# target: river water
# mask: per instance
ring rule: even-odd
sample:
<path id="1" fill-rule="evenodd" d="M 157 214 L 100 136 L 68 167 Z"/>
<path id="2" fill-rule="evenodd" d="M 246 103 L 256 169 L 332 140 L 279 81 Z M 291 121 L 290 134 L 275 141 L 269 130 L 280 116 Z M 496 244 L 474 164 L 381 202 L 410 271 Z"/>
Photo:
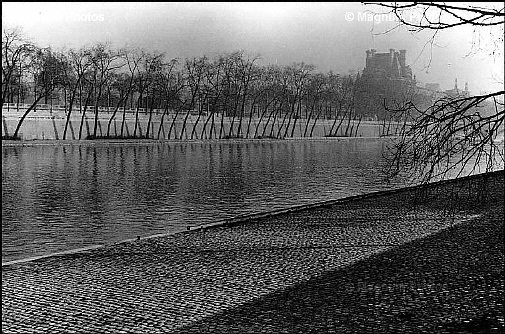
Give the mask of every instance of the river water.
<path id="1" fill-rule="evenodd" d="M 216 221 L 236 216 L 343 197 L 401 186 L 401 180 L 385 185 L 381 175 L 382 155 L 386 142 L 378 139 L 334 139 L 330 140 L 311 140 L 153 143 L 133 144 L 106 144 L 8 146 L 2 147 L 2 262 L 9 261 L 94 245 L 109 243 L 131 238 L 183 230 L 187 227 Z"/>

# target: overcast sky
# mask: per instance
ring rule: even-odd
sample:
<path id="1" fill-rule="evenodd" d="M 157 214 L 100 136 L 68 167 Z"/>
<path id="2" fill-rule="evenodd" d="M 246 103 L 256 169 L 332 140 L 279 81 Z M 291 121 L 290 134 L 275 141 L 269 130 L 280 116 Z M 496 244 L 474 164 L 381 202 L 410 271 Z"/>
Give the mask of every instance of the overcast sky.
<path id="1" fill-rule="evenodd" d="M 302 62 L 315 64 L 320 72 L 332 71 L 343 74 L 364 69 L 366 49 L 375 48 L 380 52 L 387 52 L 390 48 L 407 49 L 407 63 L 411 65 L 418 80 L 422 82 L 439 82 L 443 89 L 451 89 L 457 76 L 461 89 L 468 80 L 471 91 L 476 92 L 498 89 L 503 86 L 503 39 L 498 54 L 490 55 L 497 47 L 489 47 L 495 39 L 488 34 L 477 36 L 472 29 L 459 28 L 441 33 L 438 37 L 436 47 L 423 49 L 429 38 L 428 33 L 414 34 L 402 28 L 386 34 L 378 34 L 395 25 L 387 16 L 376 22 L 368 22 L 367 11 L 379 11 L 376 7 L 357 3 L 145 3 L 2 3 L 2 25 L 8 27 L 21 26 L 25 34 L 41 46 L 66 47 L 78 47 L 98 41 L 110 41 L 116 47 L 128 45 L 164 52 L 171 58 L 181 58 L 222 53 L 241 49 L 253 54 L 261 54 L 263 63 L 289 64 L 293 62 Z M 484 50 L 470 55 L 474 40 L 479 40 Z M 431 56 L 431 65 L 426 69 Z"/>

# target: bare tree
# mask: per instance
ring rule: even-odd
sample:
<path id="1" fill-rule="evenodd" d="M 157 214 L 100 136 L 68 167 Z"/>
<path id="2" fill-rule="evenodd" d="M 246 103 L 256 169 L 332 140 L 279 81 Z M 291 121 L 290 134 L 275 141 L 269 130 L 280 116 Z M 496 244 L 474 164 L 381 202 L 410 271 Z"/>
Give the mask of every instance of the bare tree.
<path id="1" fill-rule="evenodd" d="M 100 100 L 102 96 L 104 88 L 111 79 L 112 73 L 123 66 L 123 62 L 116 62 L 120 58 L 117 52 L 112 49 L 110 45 L 102 43 L 98 43 L 91 48 L 91 64 L 93 89 L 95 101 L 94 105 L 95 113 L 93 135 L 96 139 L 98 124 L 99 106 Z"/>
<path id="2" fill-rule="evenodd" d="M 411 179 L 428 182 L 434 179 L 442 179 L 448 176 L 459 176 L 477 171 L 491 171 L 497 167 L 504 167 L 503 142 L 497 141 L 498 132 L 503 132 L 505 114 L 503 100 L 499 102 L 498 97 L 503 96 L 503 92 L 496 92 L 491 94 L 468 97 L 442 97 L 426 110 L 420 110 L 412 103 L 399 109 L 390 111 L 397 114 L 404 113 L 412 118 L 410 124 L 400 130 L 400 135 L 391 148 L 389 172 L 393 176 L 406 171 Z M 491 106 L 495 111 L 488 112 Z M 485 103 L 490 99 L 492 103 Z"/>
<path id="3" fill-rule="evenodd" d="M 306 137 L 309 126 L 310 120 L 313 115 L 315 110 L 318 110 L 320 114 L 321 106 L 323 102 L 323 93 L 326 87 L 325 86 L 328 82 L 328 77 L 321 74 L 316 74 L 310 78 L 310 79 L 305 96 L 306 122 L 304 131 L 303 136 Z M 310 112 L 308 115 L 307 113 L 310 108 Z"/>
<path id="4" fill-rule="evenodd" d="M 157 136 L 159 140 L 162 129 L 164 133 L 164 120 L 169 111 L 170 107 L 171 108 L 178 110 L 178 102 L 180 102 L 180 98 L 179 93 L 184 87 L 181 74 L 177 71 L 177 67 L 179 63 L 179 59 L 172 59 L 167 63 L 163 64 L 159 78 L 158 83 L 161 92 L 164 96 L 165 103 L 165 107 L 161 118 Z M 169 133 L 168 140 L 170 137 L 170 131 Z"/>
<path id="5" fill-rule="evenodd" d="M 305 88 L 308 83 L 311 73 L 316 68 L 312 65 L 308 65 L 304 63 L 296 63 L 287 68 L 288 73 L 290 78 L 289 82 L 290 96 L 290 107 L 289 120 L 285 130 L 284 136 L 287 136 L 288 131 L 292 120 L 294 115 L 294 120 L 291 132 L 291 137 L 293 136 L 297 120 L 298 120 L 302 102 L 303 92 Z"/>
<path id="6" fill-rule="evenodd" d="M 188 92 L 187 93 L 188 97 L 186 101 L 190 103 L 185 103 L 186 113 L 182 126 L 180 137 L 181 141 L 183 139 L 183 135 L 186 130 L 187 121 L 189 117 L 195 106 L 197 98 L 201 91 L 203 81 L 205 77 L 206 70 L 208 62 L 206 56 L 186 60 L 185 68 L 186 79 Z"/>
<path id="7" fill-rule="evenodd" d="M 49 48 L 44 49 L 37 49 L 31 56 L 30 72 L 33 79 L 34 87 L 34 101 L 30 106 L 23 114 L 18 122 L 12 138 L 18 138 L 19 131 L 25 119 L 28 115 L 42 98 L 46 98 L 58 87 L 63 87 L 65 84 L 64 68 L 66 65 L 63 60 L 62 56 L 54 52 Z"/>
<path id="8" fill-rule="evenodd" d="M 182 91 L 186 88 L 187 84 L 183 75 L 182 71 L 175 71 L 173 79 L 174 85 L 173 83 L 174 90 L 172 96 L 173 98 L 171 102 L 175 110 L 175 114 L 173 117 L 172 122 L 170 126 L 167 139 L 170 139 L 173 128 L 174 130 L 174 138 L 177 138 L 177 131 L 175 127 L 175 124 L 181 111 L 184 107 L 186 102 L 182 95 Z"/>
<path id="9" fill-rule="evenodd" d="M 20 28 L 4 28 L 2 32 L 2 105 L 8 100 L 8 96 L 15 90 L 19 92 L 21 80 L 28 65 L 31 56 L 37 48 L 24 36 Z"/>
<path id="10" fill-rule="evenodd" d="M 155 106 L 155 99 L 156 95 L 160 95 L 161 90 L 162 91 L 161 87 L 157 84 L 162 75 L 164 64 L 164 57 L 165 57 L 163 53 L 155 53 L 150 56 L 151 60 L 147 73 L 148 90 L 146 95 L 146 108 L 149 107 L 149 112 L 149 116 L 145 136 L 145 137 L 149 139 L 152 121 L 152 116 L 153 110 Z M 149 106 L 147 105 L 147 101 L 149 101 L 149 92 L 151 95 L 151 97 Z"/>
<path id="11" fill-rule="evenodd" d="M 209 123 L 212 119 L 208 138 L 212 138 L 212 135 L 214 127 L 214 116 L 218 109 L 218 101 L 221 99 L 223 90 L 222 80 L 223 74 L 223 66 L 222 57 L 220 57 L 207 65 L 206 69 L 205 78 L 203 85 L 204 89 L 207 93 L 207 100 L 206 102 L 209 110 L 206 121 L 203 126 L 201 134 L 201 138 L 204 138 L 204 134 L 206 133 L 206 129 Z"/>
<path id="12" fill-rule="evenodd" d="M 263 120 L 268 110 L 271 106 L 276 104 L 283 94 L 284 89 L 282 84 L 283 80 L 282 69 L 277 66 L 270 66 L 262 71 L 261 83 L 257 97 L 258 103 L 258 108 L 261 113 L 258 121 L 255 128 L 254 138 L 258 138 L 258 133 L 259 127 Z M 261 136 L 264 136 L 266 125 L 265 125 Z"/>
<path id="13" fill-rule="evenodd" d="M 124 138 L 124 132 L 126 121 L 127 104 L 129 99 L 131 105 L 134 99 L 133 94 L 135 82 L 135 78 L 140 61 L 142 60 L 143 54 L 140 50 L 136 49 L 131 49 L 125 48 L 119 51 L 126 63 L 126 67 L 128 68 L 128 76 L 129 80 L 128 83 L 128 87 L 124 101 L 123 108 L 123 112 L 121 125 L 120 136 Z"/>
<path id="14" fill-rule="evenodd" d="M 259 60 L 259 56 L 249 57 L 245 57 L 243 54 L 239 61 L 239 67 L 238 69 L 240 73 L 242 88 L 243 86 L 242 100 L 240 110 L 240 115 L 238 128 L 237 132 L 237 136 L 240 137 L 242 136 L 242 123 L 245 111 L 246 99 L 249 97 L 251 89 L 250 88 L 259 77 L 259 74 L 255 66 L 254 67 L 256 61 Z"/>
<path id="15" fill-rule="evenodd" d="M 503 168 L 504 159 L 503 150 L 503 131 L 505 119 L 504 104 L 504 90 L 498 90 L 493 92 L 474 95 L 462 93 L 439 95 L 435 97 L 432 104 L 425 108 L 415 101 L 394 107 L 388 106 L 387 110 L 398 119 L 408 120 L 408 126 L 403 126 L 400 130 L 399 136 L 391 146 L 387 156 L 389 160 L 388 172 L 391 177 L 406 172 L 412 179 L 425 183 L 434 180 Z M 399 25 L 415 32 L 424 31 L 432 31 L 431 44 L 440 31 L 466 26 L 474 27 L 474 31 L 485 29 L 498 29 L 500 33 L 488 35 L 494 37 L 498 52 L 503 52 L 503 44 L 505 21 L 505 11 L 502 3 L 497 7 L 493 5 L 461 5 L 457 3 L 389 3 L 373 4 L 397 16 Z M 415 11 L 417 15 L 406 15 L 410 11 Z"/>
<path id="16" fill-rule="evenodd" d="M 125 104 L 129 94 L 129 88 L 130 76 L 125 73 L 112 73 L 110 85 L 111 89 L 116 91 L 118 95 L 118 99 L 116 105 L 110 118 L 109 119 L 107 127 L 107 137 L 110 137 L 111 125 L 120 107 Z M 117 131 L 115 131 L 116 135 L 117 137 Z"/>
<path id="17" fill-rule="evenodd" d="M 82 87 L 82 81 L 84 77 L 91 65 L 90 54 L 89 49 L 83 48 L 77 51 L 73 50 L 69 50 L 67 57 L 69 66 L 67 68 L 69 69 L 65 73 L 65 77 L 67 82 L 67 86 L 71 89 L 72 92 L 70 97 L 70 101 L 67 113 L 63 137 L 64 141 L 67 135 L 67 131 L 69 126 L 73 107 L 76 96 L 79 88 Z"/>

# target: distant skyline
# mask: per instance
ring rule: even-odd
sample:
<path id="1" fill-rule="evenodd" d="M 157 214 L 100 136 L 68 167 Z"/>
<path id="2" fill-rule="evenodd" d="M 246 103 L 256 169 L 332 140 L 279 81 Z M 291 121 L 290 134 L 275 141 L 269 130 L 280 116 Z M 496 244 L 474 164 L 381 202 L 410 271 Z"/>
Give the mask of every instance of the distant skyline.
<path id="1" fill-rule="evenodd" d="M 128 45 L 141 47 L 154 51 L 162 51 L 170 58 L 181 58 L 207 55 L 211 57 L 217 54 L 241 49 L 251 54 L 260 54 L 264 63 L 289 64 L 295 62 L 313 63 L 320 72 L 332 71 L 336 73 L 346 74 L 362 70 L 365 65 L 365 50 L 375 48 L 379 52 L 387 52 L 390 48 L 407 50 L 407 60 L 418 80 L 424 83 L 439 82 L 443 90 L 453 88 L 456 77 L 461 88 L 468 82 L 471 92 L 489 91 L 503 88 L 504 73 L 503 44 L 493 45 L 496 35 L 483 34 L 479 37 L 469 26 L 440 32 L 436 46 L 423 48 L 430 38 L 429 32 L 412 33 L 401 27 L 387 34 L 379 34 L 396 24 L 387 16 L 381 16 L 377 22 L 370 22 L 370 11 L 379 12 L 378 7 L 357 3 L 2 3 L 2 27 L 21 26 L 25 35 L 41 46 L 51 46 L 55 48 L 69 47 L 76 48 L 99 41 L 110 41 L 116 48 Z M 472 42 L 480 40 L 481 52 L 472 53 Z"/>

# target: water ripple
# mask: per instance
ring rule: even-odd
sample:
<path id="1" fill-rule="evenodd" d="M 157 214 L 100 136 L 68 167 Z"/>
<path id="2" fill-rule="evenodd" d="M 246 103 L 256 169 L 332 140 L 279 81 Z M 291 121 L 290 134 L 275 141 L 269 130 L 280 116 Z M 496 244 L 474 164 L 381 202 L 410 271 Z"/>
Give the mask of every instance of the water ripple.
<path id="1" fill-rule="evenodd" d="M 381 153 L 385 144 L 381 141 L 306 141 L 167 143 L 155 145 L 126 145 L 2 147 L 2 262 L 126 239 L 155 234 L 250 213 L 265 211 L 349 196 L 384 189 L 380 181 Z M 400 182 L 388 187 L 399 186 Z"/>

